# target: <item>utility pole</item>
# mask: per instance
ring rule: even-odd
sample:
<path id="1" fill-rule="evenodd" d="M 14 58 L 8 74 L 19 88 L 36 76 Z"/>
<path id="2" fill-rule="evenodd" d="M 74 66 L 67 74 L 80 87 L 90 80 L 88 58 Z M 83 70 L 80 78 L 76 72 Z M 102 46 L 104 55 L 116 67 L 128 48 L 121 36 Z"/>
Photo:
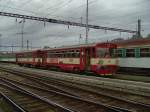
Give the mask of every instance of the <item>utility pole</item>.
<path id="1" fill-rule="evenodd" d="M 27 40 L 27 50 L 29 50 L 29 40 Z"/>
<path id="2" fill-rule="evenodd" d="M 21 47 L 23 51 L 24 45 L 24 27 L 25 19 L 23 17 L 23 20 L 18 23 L 22 23 L 21 30 Z"/>
<path id="3" fill-rule="evenodd" d="M 24 40 L 23 35 L 24 31 L 23 33 L 24 25 L 24 18 L 22 22 L 21 33 L 22 37 L 21 42 L 22 40 L 21 44 L 22 42 L 21 47 L 22 45 L 22 51 L 24 47 Z"/>
<path id="4" fill-rule="evenodd" d="M 12 54 L 13 52 L 13 42 L 12 44 Z"/>
<path id="5" fill-rule="evenodd" d="M 82 36 L 80 33 L 79 40 L 79 46 L 81 44 L 81 40 Z"/>
<path id="6" fill-rule="evenodd" d="M 0 34 L 0 49 L 1 51 L 2 43 L 2 38 L 1 40 L 2 34 Z"/>
<path id="7" fill-rule="evenodd" d="M 86 38 L 85 43 L 88 44 L 88 30 L 89 32 L 88 25 L 88 7 L 89 3 L 88 5 L 88 0 L 87 1 L 86 14 Z"/>
<path id="8" fill-rule="evenodd" d="M 30 41 L 30 47 L 31 45 L 30 49 L 32 50 L 33 46 L 32 48 L 32 41 Z"/>
<path id="9" fill-rule="evenodd" d="M 82 24 L 83 17 L 79 18 L 81 19 L 81 26 Z"/>
<path id="10" fill-rule="evenodd" d="M 79 46 L 81 43 L 82 33 L 81 35 L 80 33 L 79 38 Z M 80 19 L 82 20 L 80 21 L 82 25 L 83 18 L 82 15 Z"/>
<path id="11" fill-rule="evenodd" d="M 142 20 L 138 19 L 138 27 L 137 36 L 140 37 L 141 37 L 141 21 Z"/>

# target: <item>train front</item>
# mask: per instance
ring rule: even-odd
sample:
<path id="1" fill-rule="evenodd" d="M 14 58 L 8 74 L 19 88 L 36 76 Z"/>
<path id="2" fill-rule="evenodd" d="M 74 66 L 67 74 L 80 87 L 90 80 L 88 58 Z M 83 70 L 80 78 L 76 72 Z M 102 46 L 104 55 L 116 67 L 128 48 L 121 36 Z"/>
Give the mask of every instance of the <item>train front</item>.
<path id="1" fill-rule="evenodd" d="M 108 76 L 115 74 L 117 70 L 118 66 L 118 60 L 115 55 L 115 50 L 116 52 L 117 45 L 110 43 L 99 43 L 101 44 L 97 44 L 95 48 L 96 54 L 94 55 L 96 55 L 95 59 L 92 59 L 92 65 L 94 65 L 94 68 L 96 73 L 101 75 Z"/>

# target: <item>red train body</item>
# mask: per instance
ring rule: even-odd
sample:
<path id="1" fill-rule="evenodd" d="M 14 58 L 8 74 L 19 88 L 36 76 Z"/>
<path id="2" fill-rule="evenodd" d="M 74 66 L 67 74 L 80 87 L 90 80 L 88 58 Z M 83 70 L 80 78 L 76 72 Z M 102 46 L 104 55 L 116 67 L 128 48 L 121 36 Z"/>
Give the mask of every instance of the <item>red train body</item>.
<path id="1" fill-rule="evenodd" d="M 93 72 L 97 74 L 104 75 L 111 75 L 115 73 L 117 69 L 117 58 L 114 57 L 114 52 L 117 47 L 115 44 L 109 43 L 97 43 L 99 44 L 82 45 L 78 46 L 64 47 L 59 48 L 55 48 L 44 50 L 31 51 L 18 53 L 16 55 L 16 60 L 19 65 L 38 66 L 50 68 L 56 68 L 68 71 L 77 71 L 75 72 L 82 71 L 89 71 Z"/>

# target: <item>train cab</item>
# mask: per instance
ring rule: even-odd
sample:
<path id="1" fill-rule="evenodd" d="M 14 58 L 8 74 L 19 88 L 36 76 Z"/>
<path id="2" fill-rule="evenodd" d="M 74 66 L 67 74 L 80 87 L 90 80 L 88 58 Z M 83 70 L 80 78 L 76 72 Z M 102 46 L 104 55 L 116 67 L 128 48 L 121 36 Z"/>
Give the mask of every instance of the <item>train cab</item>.
<path id="1" fill-rule="evenodd" d="M 118 62 L 117 58 L 115 57 L 115 53 L 117 46 L 117 45 L 110 43 L 99 43 L 101 44 L 97 44 L 95 47 L 95 52 L 94 57 L 91 58 L 91 70 L 97 73 L 97 74 L 104 75 L 110 75 L 114 74 L 117 70 Z"/>

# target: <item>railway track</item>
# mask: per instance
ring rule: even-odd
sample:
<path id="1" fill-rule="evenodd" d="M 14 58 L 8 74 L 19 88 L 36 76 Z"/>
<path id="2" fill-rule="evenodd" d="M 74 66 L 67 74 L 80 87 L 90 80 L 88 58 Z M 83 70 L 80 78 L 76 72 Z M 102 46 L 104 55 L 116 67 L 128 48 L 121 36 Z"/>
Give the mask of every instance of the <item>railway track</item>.
<path id="1" fill-rule="evenodd" d="M 4 94 L 5 93 L 0 92 L 0 112 L 3 111 L 1 112 L 6 112 L 4 111 L 9 112 L 13 112 L 11 111 L 16 112 L 22 112 L 26 111 L 14 102 L 8 97 Z"/>
<path id="2" fill-rule="evenodd" d="M 8 83 L 6 81 L 2 80 L 0 80 L 0 88 L 1 94 L 7 98 L 8 100 L 12 102 L 15 107 L 16 107 L 19 112 L 40 112 L 38 111 L 45 112 L 73 112 L 73 111 L 56 104 L 38 96 L 33 93 L 30 92 L 30 93 L 19 88 L 18 87 Z"/>
<path id="3" fill-rule="evenodd" d="M 75 112 L 92 112 L 90 111 L 99 112 L 128 112 L 127 110 L 123 110 L 123 109 L 117 107 L 113 107 L 94 102 L 81 98 L 69 95 L 67 95 L 65 94 L 52 91 L 45 91 L 47 90 L 37 88 L 32 86 L 28 87 L 26 86 L 28 85 L 19 85 L 21 86 L 13 84 L 11 82 L 4 80 L 2 81 L 6 81 L 4 82 L 14 85 L 17 87 L 21 88 L 25 90 L 27 90 L 35 94 L 37 94 L 42 97 L 42 96 L 48 99 L 50 99 L 54 102 L 58 103 L 64 107 L 70 108 Z"/>
<path id="4" fill-rule="evenodd" d="M 19 78 L 20 79 L 18 82 L 18 79 L 16 80 L 12 77 L 15 77 L 11 74 L 9 77 L 6 78 L 2 77 L 6 80 L 12 83 L 14 83 L 18 85 L 18 86 L 20 85 L 24 88 L 26 88 L 33 92 L 37 93 L 38 94 L 40 93 L 40 96 L 47 96 L 48 98 L 52 98 L 45 94 L 50 92 L 55 94 L 56 97 L 56 93 L 61 92 L 61 95 L 63 92 L 63 95 L 70 95 L 74 97 L 85 99 L 88 99 L 90 102 L 98 104 L 103 104 L 108 106 L 119 111 L 127 111 L 144 112 L 149 112 L 150 110 L 149 100 L 146 100 L 148 98 L 137 96 L 136 97 L 143 99 L 144 99 L 147 101 L 145 102 L 144 103 L 135 101 L 136 99 L 136 98 L 133 100 L 126 99 L 121 97 L 119 93 L 118 95 L 120 96 L 113 96 L 114 92 L 113 94 L 105 94 L 111 91 L 110 90 L 108 91 L 105 90 L 105 92 L 98 93 L 83 89 L 84 88 L 79 88 L 79 85 L 74 86 L 68 82 L 65 85 L 64 82 L 55 80 L 53 78 L 53 81 L 48 83 L 44 80 L 41 80 L 41 78 L 25 74 L 21 75 L 25 78 Z M 133 95 L 129 94 L 128 97 L 132 97 L 136 95 Z M 41 91 L 45 91 L 45 93 L 41 93 L 39 92 Z M 127 93 L 125 93 L 121 95 L 127 95 Z M 21 76 L 14 76 L 16 77 L 20 77 Z M 17 75 L 21 74 L 19 73 L 17 74 Z M 49 91 L 52 90 L 54 91 Z M 12 71 L 10 72 L 12 73 Z M 32 83 L 32 87 L 31 85 Z M 55 87 L 55 91 L 54 89 Z M 59 101 L 58 103 L 60 103 Z M 26 82 L 28 83 L 25 83 Z M 34 88 L 34 91 L 33 90 Z"/>
<path id="5" fill-rule="evenodd" d="M 36 74 L 40 74 L 39 77 L 44 76 L 52 78 L 53 77 L 61 80 L 62 79 L 66 81 L 71 80 L 72 80 L 72 82 L 76 83 L 78 81 L 79 83 L 88 85 L 89 82 L 89 87 L 91 84 L 95 86 L 99 85 L 98 86 L 98 87 L 102 87 L 106 88 L 111 89 L 111 88 L 119 90 L 126 92 L 129 92 L 134 94 L 137 93 L 135 94 L 140 94 L 141 96 L 141 94 L 149 96 L 150 92 L 150 85 L 149 83 L 145 83 L 141 81 L 139 82 L 128 80 L 128 78 L 126 78 L 126 77 L 122 79 L 123 78 L 116 78 L 112 79 L 110 78 L 106 78 L 90 76 L 75 75 L 71 73 L 67 73 L 51 71 L 44 70 L 40 70 L 28 68 L 20 68 L 19 66 L 19 69 L 20 71 L 24 71 L 32 74 L 32 73 Z M 14 67 L 13 69 L 17 69 L 18 67 Z M 146 80 L 149 80 L 147 77 Z M 127 80 L 122 80 L 125 79 Z M 117 75 L 116 77 L 118 77 Z M 121 77 L 120 75 L 119 77 Z M 114 88 L 115 87 L 117 88 Z"/>
<path id="6" fill-rule="evenodd" d="M 63 107 L 67 107 L 72 109 L 73 111 L 78 112 L 76 111 L 83 112 L 92 112 L 90 111 L 99 112 L 128 112 L 130 111 L 126 110 L 116 107 L 113 107 L 111 106 L 98 103 L 94 102 L 78 97 L 72 95 L 72 96 L 67 94 L 61 93 L 54 91 L 50 91 L 49 89 L 49 91 L 45 89 L 41 89 L 37 87 L 29 85 L 22 84 L 18 84 L 17 86 L 17 84 L 13 82 L 13 83 L 5 79 L 0 78 L 2 79 L 0 79 L 3 83 L 4 82 L 10 85 L 25 91 L 32 92 L 30 93 L 38 94 L 38 95 L 47 99 L 51 99 L 52 101 L 61 104 L 59 105 L 63 105 Z"/>
<path id="7" fill-rule="evenodd" d="M 112 80 L 111 78 L 95 77 L 93 76 L 80 75 L 76 74 L 63 72 L 49 71 L 40 69 L 41 72 L 38 71 L 40 70 L 29 68 L 20 68 L 18 69 L 22 70 L 26 69 L 28 72 L 29 73 L 33 73 L 31 72 L 39 74 L 42 73 L 49 73 L 49 75 L 53 74 L 51 75 L 55 74 L 58 75 L 56 74 L 60 75 L 60 74 L 68 76 L 78 77 L 85 78 L 90 79 L 88 78 L 92 79 L 96 79 L 100 80 L 98 79 L 105 81 L 114 82 L 122 84 L 124 83 L 127 84 L 138 85 L 136 84 L 140 85 L 139 84 L 142 86 L 146 86 L 142 84 L 144 84 L 145 83 L 139 82 L 137 82 L 133 81 L 135 82 L 128 80 L 130 81 L 127 81 L 115 79 Z M 17 67 L 17 66 L 13 68 L 15 69 L 19 68 Z M 148 85 L 150 84 L 145 84 L 147 85 Z"/>

